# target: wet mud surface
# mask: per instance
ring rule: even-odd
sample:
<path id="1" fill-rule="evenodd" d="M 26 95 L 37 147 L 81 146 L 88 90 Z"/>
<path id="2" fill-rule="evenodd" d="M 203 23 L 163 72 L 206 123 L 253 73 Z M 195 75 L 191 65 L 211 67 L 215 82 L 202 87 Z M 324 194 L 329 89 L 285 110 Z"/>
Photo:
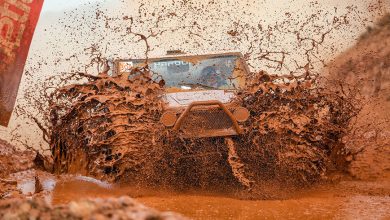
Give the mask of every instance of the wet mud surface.
<path id="1" fill-rule="evenodd" d="M 260 200 L 255 201 L 247 200 L 239 200 L 217 196 L 185 195 L 171 195 L 164 197 L 159 196 L 138 198 L 138 200 L 147 205 L 162 210 L 169 210 L 181 213 L 194 219 L 293 219 L 305 219 L 309 218 L 318 219 L 351 219 L 355 218 L 368 219 L 372 218 L 385 219 L 390 216 L 390 211 L 388 207 L 390 200 L 388 194 L 372 196 L 374 195 L 349 195 L 346 193 L 338 193 L 337 187 L 330 187 L 322 192 L 311 192 L 303 196 L 285 200 Z"/>
<path id="2" fill-rule="evenodd" d="M 169 191 L 161 191 L 149 190 L 145 188 L 137 188 L 125 186 L 117 186 L 104 183 L 89 178 L 71 177 L 58 181 L 51 194 L 51 200 L 53 204 L 64 204 L 81 199 L 90 198 L 100 198 L 115 197 L 123 195 L 127 195 L 132 197 L 144 204 L 162 211 L 170 211 L 180 213 L 192 219 L 270 219 L 300 219 L 304 218 L 327 219 L 351 219 L 355 218 L 366 219 L 385 219 L 390 217 L 390 189 L 388 180 L 375 182 L 346 180 L 335 184 L 319 185 L 310 190 L 301 190 L 295 191 L 289 199 L 279 200 L 239 200 L 225 195 L 195 192 L 185 194 Z"/>

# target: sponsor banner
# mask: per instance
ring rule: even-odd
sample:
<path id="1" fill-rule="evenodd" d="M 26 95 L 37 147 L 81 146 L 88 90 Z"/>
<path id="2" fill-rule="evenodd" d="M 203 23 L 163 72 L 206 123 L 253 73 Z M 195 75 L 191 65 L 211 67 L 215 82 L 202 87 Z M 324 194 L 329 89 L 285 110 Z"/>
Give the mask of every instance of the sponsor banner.
<path id="1" fill-rule="evenodd" d="M 23 73 L 24 67 L 32 38 L 41 10 L 43 4 L 43 0 L 0 0 L 0 125 L 7 126 L 15 104 L 19 84 Z"/>

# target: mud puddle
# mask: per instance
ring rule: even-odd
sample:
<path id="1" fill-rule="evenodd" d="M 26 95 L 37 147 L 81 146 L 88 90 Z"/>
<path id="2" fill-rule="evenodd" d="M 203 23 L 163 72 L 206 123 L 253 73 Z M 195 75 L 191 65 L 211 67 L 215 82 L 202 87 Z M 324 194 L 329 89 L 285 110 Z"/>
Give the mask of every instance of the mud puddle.
<path id="1" fill-rule="evenodd" d="M 170 211 L 177 212 L 194 219 L 300 219 L 304 218 L 317 219 L 352 219 L 356 218 L 363 219 L 383 219 L 390 218 L 390 189 L 388 181 L 371 182 L 355 181 L 347 181 L 341 182 L 335 185 L 323 185 L 307 191 L 297 193 L 289 199 L 283 200 L 240 200 L 231 198 L 221 195 L 201 195 L 194 193 L 173 193 L 150 190 L 144 190 L 139 188 L 110 185 L 106 183 L 90 178 L 81 176 L 64 180 L 59 180 L 56 184 L 50 196 L 53 204 L 63 204 L 75 200 L 90 198 L 99 198 L 118 197 L 124 195 L 134 197 L 139 201 L 147 206 L 163 211 Z"/>

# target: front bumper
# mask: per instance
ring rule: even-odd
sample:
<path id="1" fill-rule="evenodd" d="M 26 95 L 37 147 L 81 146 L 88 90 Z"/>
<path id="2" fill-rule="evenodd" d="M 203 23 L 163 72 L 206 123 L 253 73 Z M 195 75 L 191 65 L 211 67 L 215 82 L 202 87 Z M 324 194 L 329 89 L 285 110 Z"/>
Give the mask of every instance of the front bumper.
<path id="1" fill-rule="evenodd" d="M 211 137 L 230 136 L 242 134 L 242 129 L 239 124 L 239 121 L 242 122 L 246 120 L 249 116 L 249 112 L 245 109 L 247 113 L 247 117 L 242 117 L 243 111 L 244 108 L 227 104 L 226 105 L 219 101 L 215 100 L 208 101 L 199 101 L 193 102 L 185 108 L 174 109 L 170 109 L 165 112 L 161 118 L 161 122 L 166 126 L 179 133 L 183 137 L 189 138 L 194 137 Z M 240 108 L 240 112 L 236 110 Z"/>

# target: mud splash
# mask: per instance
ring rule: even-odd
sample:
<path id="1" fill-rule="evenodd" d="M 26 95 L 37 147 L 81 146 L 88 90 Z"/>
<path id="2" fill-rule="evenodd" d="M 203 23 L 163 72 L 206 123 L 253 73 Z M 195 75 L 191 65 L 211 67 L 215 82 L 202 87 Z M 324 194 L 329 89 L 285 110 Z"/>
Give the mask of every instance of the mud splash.
<path id="1" fill-rule="evenodd" d="M 253 74 L 246 88 L 238 93 L 236 101 L 251 111 L 251 118 L 244 126 L 246 130 L 242 136 L 229 139 L 235 148 L 228 147 L 225 138 L 181 139 L 174 132 L 164 129 L 159 121 L 164 104 L 161 98 L 164 82 L 153 82 L 150 77 L 151 73 L 146 69 L 133 69 L 130 78 L 127 74 L 116 77 L 109 77 L 105 72 L 84 84 L 72 85 L 58 90 L 55 95 L 56 99 L 52 104 L 51 118 L 53 127 L 50 139 L 55 171 L 59 173 L 79 173 L 96 177 L 100 179 L 136 185 L 164 187 L 182 190 L 199 189 L 228 192 L 250 188 L 253 183 L 263 187 L 262 181 L 276 182 L 281 185 L 296 186 L 309 185 L 321 179 L 328 170 L 339 168 L 334 164 L 341 161 L 346 157 L 341 140 L 351 119 L 358 111 L 352 97 L 346 97 L 326 91 L 315 86 L 315 79 L 310 78 L 282 77 L 272 76 L 263 72 Z M 261 193 L 260 198 L 270 197 Z"/>
<path id="2" fill-rule="evenodd" d="M 113 181 L 128 174 L 128 180 L 149 175 L 142 170 L 148 169 L 148 161 L 152 160 L 160 150 L 157 141 L 157 131 L 161 125 L 157 124 L 161 113 L 162 103 L 159 96 L 162 87 L 144 74 L 146 70 L 133 69 L 132 75 L 138 75 L 129 80 L 129 75 L 125 74 L 118 77 L 111 77 L 104 73 L 96 77 L 91 81 L 85 84 L 73 85 L 57 90 L 56 101 L 52 103 L 51 120 L 52 118 L 51 149 L 54 159 L 54 168 L 57 173 L 79 173 L 91 175 L 103 179 Z"/>
<path id="3" fill-rule="evenodd" d="M 237 144 L 242 145 L 238 149 L 240 155 L 258 180 L 272 180 L 289 185 L 309 185 L 325 177 L 329 171 L 342 170 L 346 164 L 345 156 L 349 155 L 340 139 L 347 134 L 350 121 L 359 111 L 359 104 L 353 95 L 348 96 L 320 87 L 317 79 L 307 75 L 301 78 L 290 76 L 272 76 L 262 72 L 252 76 L 250 84 L 239 96 L 242 105 L 251 111 L 251 118 L 246 123 L 246 133 L 243 138 L 237 139 Z"/>
<path id="4" fill-rule="evenodd" d="M 259 185 L 271 185 L 275 182 L 282 186 L 308 186 L 324 178 L 329 170 L 344 170 L 348 154 L 341 140 L 345 135 L 351 120 L 360 109 L 353 96 L 337 93 L 321 88 L 315 75 L 310 72 L 310 64 L 301 69 L 306 72 L 302 75 L 274 76 L 264 72 L 252 73 L 246 88 L 238 92 L 236 102 L 250 110 L 251 118 L 245 125 L 245 133 L 240 137 L 231 139 L 235 146 L 234 159 L 236 163 L 232 163 L 232 149 L 223 138 L 181 139 L 175 133 L 164 129 L 159 121 L 164 105 L 160 96 L 164 91 L 164 81 L 154 82 L 151 78 L 152 73 L 147 69 L 134 69 L 129 80 L 129 75 L 110 77 L 105 73 L 95 76 L 88 76 L 88 83 L 67 86 L 55 92 L 54 100 L 50 100 L 51 113 L 49 118 L 48 137 L 54 161 L 54 168 L 56 173 L 79 173 L 114 182 L 172 188 L 181 190 L 198 189 L 205 189 L 221 191 L 240 191 L 255 182 Z M 104 60 L 95 48 L 91 48 L 96 57 L 93 62 L 100 64 Z M 148 39 L 139 35 L 146 44 Z"/>
<path id="5" fill-rule="evenodd" d="M 249 180 L 245 175 L 245 166 L 240 159 L 240 158 L 237 153 L 236 147 L 232 139 L 230 138 L 225 138 L 225 142 L 227 146 L 228 150 L 228 161 L 232 169 L 233 174 L 242 185 L 249 189 L 251 189 L 251 184 L 252 186 L 253 181 Z"/>

